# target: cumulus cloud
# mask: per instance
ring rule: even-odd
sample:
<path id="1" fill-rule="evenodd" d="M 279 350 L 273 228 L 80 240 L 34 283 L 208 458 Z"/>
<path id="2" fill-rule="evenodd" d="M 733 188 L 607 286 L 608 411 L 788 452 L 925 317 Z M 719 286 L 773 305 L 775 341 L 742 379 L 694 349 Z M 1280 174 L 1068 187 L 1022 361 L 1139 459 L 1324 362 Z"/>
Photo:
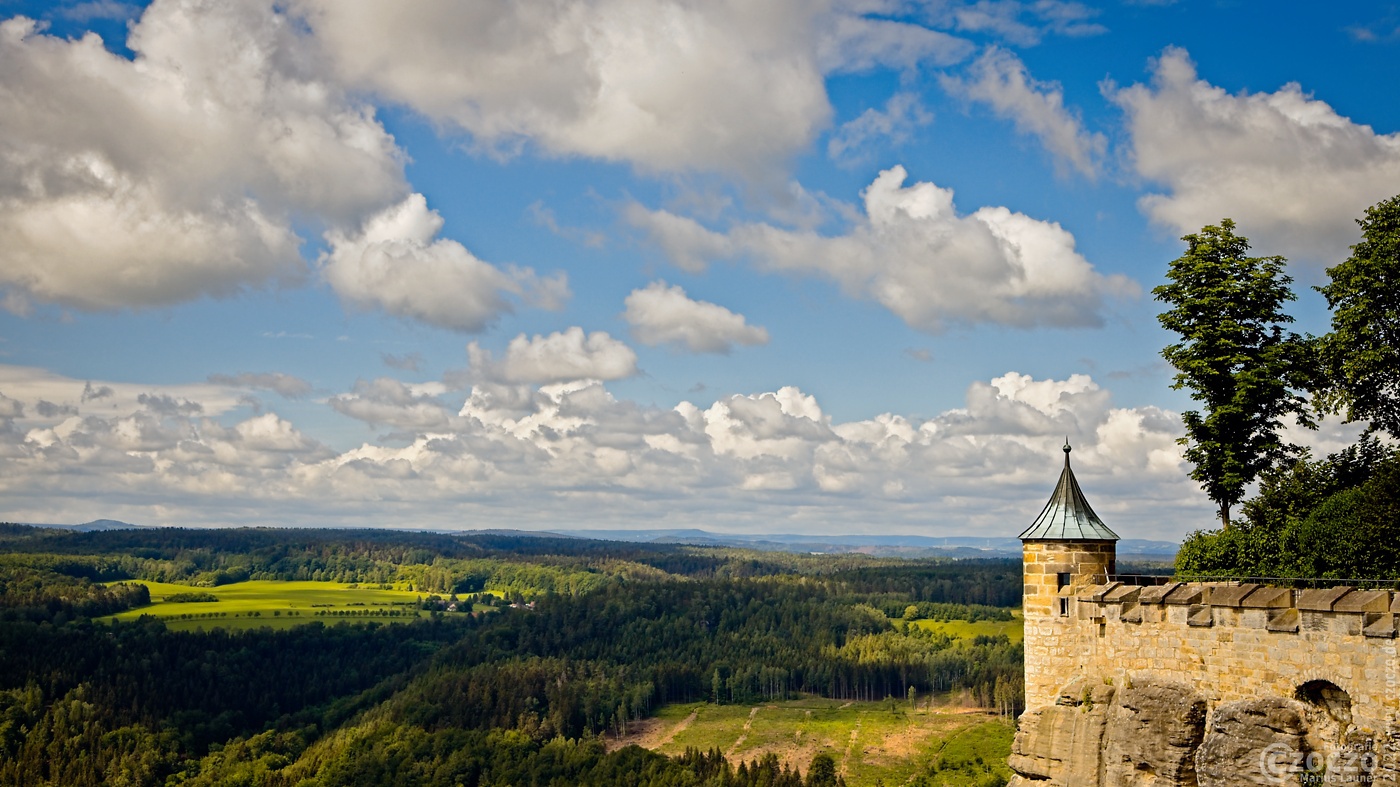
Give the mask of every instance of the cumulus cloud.
<path id="1" fill-rule="evenodd" d="M 729 353 L 735 345 L 762 345 L 768 342 L 769 336 L 765 327 L 748 325 L 744 316 L 713 303 L 690 299 L 681 286 L 669 286 L 663 281 L 656 281 L 642 289 L 634 290 L 626 299 L 624 317 L 631 327 L 634 339 L 651 346 L 669 344 L 697 353 Z"/>
<path id="2" fill-rule="evenodd" d="M 439 383 L 418 386 L 410 385 L 388 378 L 379 378 L 372 381 L 357 380 L 352 392 L 331 397 L 327 403 L 339 413 L 373 425 L 390 425 L 400 429 L 418 432 L 443 430 L 451 423 L 451 411 L 436 398 L 447 390 Z"/>
<path id="3" fill-rule="evenodd" d="M 987 105 L 1000 117 L 1012 120 L 1019 132 L 1035 136 L 1056 159 L 1057 166 L 1068 166 L 1091 179 L 1096 177 L 1108 142 L 1102 134 L 1088 132 L 1083 128 L 1079 115 L 1064 106 L 1063 90 L 1058 84 L 1040 82 L 1031 77 L 1023 62 L 1012 53 L 997 47 L 991 47 L 971 66 L 969 79 L 947 76 L 940 78 L 944 89 L 953 94 Z"/>
<path id="4" fill-rule="evenodd" d="M 59 409 L 36 413 L 42 384 L 13 385 L 0 366 L 0 411 L 0 489 L 9 515 L 24 521 L 77 521 L 103 515 L 151 523 L 224 524 L 234 515 L 239 523 L 382 524 L 386 515 L 415 527 L 560 527 L 652 526 L 661 518 L 674 527 L 844 533 L 860 531 L 1014 535 L 1036 515 L 1058 476 L 1062 440 L 1072 440 L 1076 472 L 1099 512 L 1123 535 L 1170 537 L 1211 520 L 1212 506 L 1185 476 L 1177 415 L 1151 407 L 1119 408 L 1092 378 L 1041 379 L 1014 372 L 969 385 L 965 406 L 921 420 L 890 413 L 863 420 L 836 422 L 813 394 L 793 387 L 662 407 L 616 399 L 597 378 L 545 383 L 482 381 L 474 385 L 456 414 L 444 407 L 445 385 L 410 385 L 387 379 L 364 381 L 326 402 L 335 411 L 397 432 L 342 452 L 329 449 L 274 412 L 226 422 L 216 401 L 185 398 L 193 389 L 149 387 L 146 407 L 115 392 L 122 407 L 81 414 Z M 565 333 L 566 343 L 577 349 L 588 341 Z M 544 347 L 551 337 L 536 337 L 521 346 Z"/>
<path id="5" fill-rule="evenodd" d="M 136 55 L 132 61 L 107 51 L 95 33 L 71 41 L 45 35 L 35 21 L 20 16 L 0 23 L 0 177 L 0 287 L 8 288 L 7 305 L 30 299 L 95 310 L 162 305 L 206 295 L 224 296 L 273 282 L 295 282 L 305 273 L 293 220 L 309 218 L 330 224 L 355 221 L 403 193 L 402 155 L 368 108 L 316 73 L 293 26 L 268 3 L 172 2 L 154 3 L 132 27 L 127 44 Z"/>
<path id="6" fill-rule="evenodd" d="M 297 4 L 340 78 L 466 131 L 477 145 L 507 156 L 526 141 L 553 155 L 576 155 L 629 163 L 653 172 L 718 171 L 744 176 L 767 172 L 807 146 L 828 123 L 831 113 L 823 79 L 827 73 L 883 67 L 907 68 L 926 61 L 945 66 L 971 54 L 968 42 L 911 22 L 895 21 L 889 4 L 812 3 L 793 0 L 765 4 L 605 1 L 593 2 L 436 4 L 360 3 L 308 0 Z"/>
<path id="7" fill-rule="evenodd" d="M 296 399 L 305 396 L 312 391 L 312 385 L 307 381 L 298 377 L 282 373 L 260 373 L 242 372 L 236 375 L 213 374 L 208 377 L 209 382 L 218 385 L 274 391 L 285 398 Z"/>
<path id="8" fill-rule="evenodd" d="M 510 342 L 502 358 L 497 360 L 490 351 L 482 348 L 474 341 L 467 346 L 472 371 L 483 379 L 514 384 L 522 383 L 545 384 L 587 379 L 605 381 L 627 378 L 637 373 L 637 358 L 635 352 L 624 343 L 601 331 L 585 335 L 582 328 L 575 326 L 561 332 L 530 337 L 522 333 Z"/>
<path id="9" fill-rule="evenodd" d="M 1108 90 L 1108 95 L 1124 110 L 1130 135 L 1132 163 L 1141 176 L 1164 187 L 1164 192 L 1141 197 L 1139 207 L 1153 222 L 1182 233 L 1194 232 L 1227 216 L 1234 219 L 1259 252 L 1333 263 L 1342 258 L 1356 238 L 1355 221 L 1368 206 L 1394 195 L 1400 182 L 1400 133 L 1384 135 L 1338 114 L 1330 105 L 1307 94 L 1293 82 L 1272 93 L 1230 93 L 1199 78 L 1194 64 L 1184 50 L 1169 47 L 1154 63 L 1151 84 Z"/>
<path id="10" fill-rule="evenodd" d="M 444 222 L 439 214 L 429 209 L 422 194 L 415 194 L 370 218 L 356 234 L 333 229 L 327 235 L 331 247 L 322 258 L 322 276 L 343 299 L 365 308 L 378 308 L 392 315 L 418 320 L 434 326 L 465 332 L 479 332 L 513 308 L 509 296 L 513 295 L 546 308 L 559 308 L 569 295 L 566 276 L 561 272 L 542 279 L 531 269 L 501 270 L 479 259 L 455 240 L 437 237 Z"/>
<path id="11" fill-rule="evenodd" d="M 917 127 L 927 125 L 933 121 L 933 114 L 924 107 L 915 93 L 901 92 L 891 96 L 883 110 L 872 108 L 866 110 L 859 116 L 841 125 L 832 136 L 827 145 L 828 156 L 835 161 L 851 163 L 862 160 L 866 149 L 873 142 L 884 140 L 889 144 L 897 146 L 905 142 Z"/>
<path id="12" fill-rule="evenodd" d="M 924 181 L 905 187 L 906 171 L 898 165 L 881 173 L 863 193 L 865 212 L 846 235 L 829 236 L 757 223 L 734 226 L 726 234 L 710 230 L 691 219 L 632 205 L 626 215 L 682 268 L 695 269 L 710 260 L 743 257 L 768 270 L 825 276 L 840 284 L 850 295 L 874 299 L 917 329 L 938 333 L 950 325 L 990 323 L 1022 328 L 1101 325 L 1106 299 L 1136 296 L 1137 286 L 1124 276 L 1102 276 L 1076 251 L 1074 237 L 1057 223 L 1041 221 L 1003 207 L 983 207 L 969 215 L 958 215 L 951 190 Z"/>

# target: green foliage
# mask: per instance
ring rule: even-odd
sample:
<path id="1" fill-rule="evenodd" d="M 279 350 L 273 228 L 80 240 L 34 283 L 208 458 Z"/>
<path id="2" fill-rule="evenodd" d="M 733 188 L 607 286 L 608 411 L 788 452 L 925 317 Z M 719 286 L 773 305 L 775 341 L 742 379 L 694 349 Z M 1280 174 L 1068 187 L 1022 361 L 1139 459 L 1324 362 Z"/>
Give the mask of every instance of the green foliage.
<path id="1" fill-rule="evenodd" d="M 1386 579 L 1400 576 L 1400 454 L 1369 437 L 1356 445 L 1317 462 L 1303 457 L 1263 474 L 1258 494 L 1244 505 L 1245 520 L 1236 527 L 1191 533 L 1183 544 L 1175 563 L 1179 574 L 1290 577 Z"/>
<path id="2" fill-rule="evenodd" d="M 0 527 L 0 539 L 14 551 L 0 556 L 0 785 L 193 784 L 297 785 L 384 784 L 450 785 L 577 784 L 804 787 L 802 775 L 771 757 L 735 765 L 709 748 L 670 758 L 631 747 L 607 754 L 598 736 L 619 733 L 663 703 L 718 700 L 717 714 L 807 693 L 841 701 L 965 690 L 987 706 L 1019 703 L 1022 651 L 1004 637 L 942 638 L 911 625 L 897 631 L 882 609 L 937 604 L 990 617 L 1006 614 L 967 606 L 1019 595 L 1020 574 L 1013 562 L 898 561 L 842 556 L 830 560 L 690 548 L 620 545 L 616 553 L 578 540 L 491 539 L 315 531 L 138 531 L 103 536 Z M 317 616 L 291 629 L 174 631 L 153 617 L 101 625 L 89 618 L 151 600 L 144 585 L 103 586 L 92 579 L 152 573 L 211 583 L 215 577 L 300 575 L 317 571 L 360 578 L 359 594 L 394 593 L 371 579 L 383 576 L 418 585 L 409 596 L 501 582 L 507 595 L 535 598 L 534 609 L 509 609 L 478 617 L 439 614 L 407 625 L 323 626 Z M 240 614 L 238 625 L 293 624 L 302 609 L 266 608 L 183 613 L 190 623 L 231 624 L 219 615 Z M 220 586 L 218 605 L 231 605 L 253 584 L 275 595 L 277 583 L 262 579 Z"/>
<path id="3" fill-rule="evenodd" d="M 837 787 L 838 783 L 844 786 L 844 780 L 839 779 L 834 758 L 825 751 L 814 756 L 809 768 L 804 787 Z"/>
<path id="4" fill-rule="evenodd" d="M 1283 304 L 1294 299 L 1282 257 L 1247 257 L 1248 240 L 1234 233 L 1234 222 L 1225 218 L 1220 224 L 1183 237 L 1188 244 L 1187 252 L 1170 264 L 1167 283 L 1153 289 L 1154 297 L 1171 307 L 1158 316 L 1162 326 L 1182 338 L 1162 351 L 1163 357 L 1177 369 L 1173 388 L 1187 389 L 1203 409 L 1184 412 L 1186 458 L 1195 466 L 1191 474 L 1218 506 L 1223 524 L 1229 525 L 1229 511 L 1243 496 L 1245 487 L 1262 472 L 1297 450 L 1277 437 L 1283 417 L 1295 414 L 1300 424 L 1312 426 L 1300 391 L 1311 389 L 1315 376 L 1311 343 L 1282 328 L 1293 320 L 1283 310 Z"/>
<path id="5" fill-rule="evenodd" d="M 1383 201 L 1367 209 L 1359 221 L 1363 239 L 1353 247 L 1349 259 L 1327 270 L 1331 283 L 1316 289 L 1324 295 L 1332 312 L 1332 331 L 1320 339 L 1320 353 L 1326 378 L 1318 403 L 1326 412 L 1343 412 L 1348 421 L 1368 421 L 1370 431 L 1380 430 L 1400 439 L 1400 195 Z"/>
<path id="6" fill-rule="evenodd" d="M 191 592 L 187 593 L 178 593 L 165 596 L 163 601 L 167 603 L 197 603 L 218 602 L 219 598 L 212 593 L 202 592 Z"/>
<path id="7" fill-rule="evenodd" d="M 1010 722 L 990 721 L 963 730 L 947 740 L 929 769 L 923 783 L 929 787 L 937 785 L 957 785 L 961 787 L 1004 787 L 1013 775 L 1005 761 L 1010 752 L 1014 729 Z"/>

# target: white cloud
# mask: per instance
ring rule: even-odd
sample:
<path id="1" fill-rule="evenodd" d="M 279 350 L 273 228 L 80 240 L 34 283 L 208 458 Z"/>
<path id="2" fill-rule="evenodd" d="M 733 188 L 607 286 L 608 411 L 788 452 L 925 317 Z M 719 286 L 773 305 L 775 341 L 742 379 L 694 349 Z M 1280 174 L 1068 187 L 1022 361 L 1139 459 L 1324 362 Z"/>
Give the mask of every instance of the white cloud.
<path id="1" fill-rule="evenodd" d="M 336 223 L 354 221 L 404 192 L 401 155 L 370 109 L 319 77 L 301 53 L 304 47 L 294 29 L 266 3 L 170 2 L 154 3 L 131 29 L 132 61 L 109 52 L 94 33 L 73 41 L 43 35 L 34 21 L 19 16 L 0 23 L 0 189 L 0 285 L 8 289 L 6 307 L 22 311 L 24 298 L 86 309 L 112 309 L 167 304 L 206 295 L 224 296 L 272 282 L 295 282 L 305 273 L 293 219 Z"/>
<path id="2" fill-rule="evenodd" d="M 437 237 L 444 220 L 427 206 L 424 196 L 416 194 L 370 218 L 357 234 L 333 230 L 326 235 L 331 246 L 322 259 L 322 275 L 337 293 L 350 303 L 452 330 L 479 333 L 501 315 L 513 311 L 508 295 L 517 295 L 546 308 L 558 308 L 568 296 L 567 280 L 562 272 L 542 279 L 530 269 L 503 271 L 475 257 L 458 241 Z"/>
<path id="3" fill-rule="evenodd" d="M 1099 12 L 1079 2 L 1066 2 L 1062 0 L 1035 0 L 1029 3 L 1018 0 L 975 0 L 975 2 L 939 2 L 931 4 L 930 13 L 941 23 L 962 31 L 997 35 L 1011 43 L 1023 46 L 1035 46 L 1047 35 L 1061 35 L 1069 37 L 1082 37 L 1104 34 L 1108 29 L 1092 20 Z"/>
<path id="4" fill-rule="evenodd" d="M 1357 236 L 1354 222 L 1368 206 L 1394 195 L 1400 182 L 1400 133 L 1383 135 L 1336 113 L 1331 106 L 1304 93 L 1299 85 L 1291 83 L 1272 93 L 1230 93 L 1198 78 L 1195 66 L 1184 50 L 1169 47 L 1155 63 L 1152 84 L 1108 90 L 1110 97 L 1126 112 L 1133 164 L 1141 176 L 1164 187 L 1166 192 L 1142 197 L 1138 207 L 1156 223 L 1182 233 L 1194 232 L 1225 217 L 1233 218 L 1259 254 L 1279 254 L 1332 264 L 1344 257 Z"/>
<path id="5" fill-rule="evenodd" d="M 1064 106 L 1063 90 L 1058 84 L 1039 82 L 1030 76 L 1023 62 L 1011 52 L 992 46 L 971 67 L 970 80 L 946 76 L 940 81 L 947 92 L 989 105 L 997 115 L 1013 121 L 1018 131 L 1037 137 L 1050 153 L 1054 155 L 1058 166 L 1069 165 L 1086 177 L 1095 178 L 1108 143 L 1102 134 L 1087 132 L 1082 126 L 1079 115 Z"/>
<path id="6" fill-rule="evenodd" d="M 602 331 L 586 334 L 581 327 L 572 327 L 564 331 L 531 337 L 521 334 L 510 342 L 502 358 L 498 362 L 489 351 L 482 348 L 475 342 L 469 343 L 468 352 L 472 371 L 485 380 L 516 384 L 524 383 L 539 384 L 584 380 L 608 381 L 626 378 L 637 374 L 635 351 Z"/>
<path id="7" fill-rule="evenodd" d="M 412 527 L 527 527 L 670 526 L 819 533 L 896 532 L 1013 536 L 1036 515 L 1058 476 L 1063 439 L 1072 440 L 1077 476 L 1100 514 L 1125 537 L 1172 537 L 1211 520 L 1212 506 L 1188 479 L 1176 440 L 1181 431 L 1178 416 L 1155 408 L 1114 408 L 1107 392 L 1085 375 L 1050 381 L 1012 372 L 969 386 L 966 406 L 921 421 L 890 413 L 853 422 L 835 423 L 813 395 L 793 387 L 665 408 L 618 400 L 596 379 L 543 384 L 480 382 L 455 416 L 440 405 L 447 388 L 439 384 L 408 385 L 391 380 L 364 381 L 327 403 L 332 409 L 401 431 L 348 451 L 331 451 L 273 412 L 224 423 L 218 402 L 184 398 L 203 387 L 144 387 L 153 406 L 140 406 L 117 388 L 111 397 L 131 404 L 94 411 L 37 413 L 38 396 L 48 384 L 38 373 L 27 387 L 17 367 L 2 367 L 0 409 L 0 493 L 9 519 L 21 521 L 83 521 L 105 515 L 146 524 L 382 524 L 385 516 Z"/>
<path id="8" fill-rule="evenodd" d="M 389 378 L 379 378 L 373 381 L 358 380 L 352 392 L 331 397 L 327 403 L 339 413 L 373 425 L 390 425 L 400 429 L 421 432 L 441 431 L 449 427 L 452 417 L 451 411 L 436 398 L 446 392 L 441 383 L 415 387 Z"/>
<path id="9" fill-rule="evenodd" d="M 992 323 L 1016 327 L 1101 325 L 1105 298 L 1136 296 L 1138 287 L 1124 276 L 1102 276 L 1076 251 L 1074 237 L 1057 223 L 1038 220 L 1002 207 L 984 207 L 967 216 L 957 215 L 952 191 L 924 181 L 905 187 L 906 170 L 898 166 L 882 172 L 864 192 L 865 214 L 846 235 L 824 236 L 812 231 L 792 231 L 765 224 L 743 224 L 719 234 L 690 219 L 633 205 L 627 212 L 628 220 L 640 227 L 680 266 L 692 270 L 710 260 L 744 257 L 769 270 L 825 276 L 839 283 L 850 295 L 874 299 L 917 329 L 938 333 L 950 325 Z"/>
<path id="10" fill-rule="evenodd" d="M 642 289 L 634 290 L 625 300 L 626 310 L 623 316 L 631 326 L 634 338 L 648 345 L 672 344 L 696 353 L 729 353 L 735 345 L 760 345 L 768 343 L 769 335 L 764 327 L 748 325 L 744 317 L 716 304 L 689 298 L 681 286 L 668 286 L 664 281 L 656 281 Z"/>
<path id="11" fill-rule="evenodd" d="M 592 2 L 439 4 L 361 3 L 307 0 L 298 4 L 341 78 L 468 132 L 477 145 L 507 155 L 527 141 L 554 155 L 577 155 L 629 163 L 651 171 L 717 171 L 747 177 L 773 172 L 790 156 L 804 149 L 829 122 L 831 111 L 823 79 L 827 73 L 883 67 L 907 68 L 921 62 L 949 65 L 970 53 L 969 43 L 918 25 L 895 21 L 845 2 L 708 3 L 607 0 Z"/>
<path id="12" fill-rule="evenodd" d="M 862 160 L 868 146 L 883 139 L 893 146 L 903 145 L 915 128 L 930 124 L 934 115 L 925 109 L 916 94 L 909 92 L 901 92 L 891 96 L 883 110 L 869 108 L 857 117 L 841 125 L 832 136 L 827 145 L 828 156 L 836 161 L 851 162 Z"/>
<path id="13" fill-rule="evenodd" d="M 198 402 L 206 415 L 217 416 L 236 408 L 240 403 L 238 392 L 226 385 L 212 382 L 175 385 L 155 385 L 108 381 L 79 380 L 34 367 L 0 364 L 0 392 L 22 402 L 32 404 L 30 418 L 42 417 L 37 408 L 40 402 L 47 402 L 45 409 L 58 414 L 94 414 L 127 413 L 146 408 L 141 399 L 158 403 L 167 400 L 178 402 Z"/>

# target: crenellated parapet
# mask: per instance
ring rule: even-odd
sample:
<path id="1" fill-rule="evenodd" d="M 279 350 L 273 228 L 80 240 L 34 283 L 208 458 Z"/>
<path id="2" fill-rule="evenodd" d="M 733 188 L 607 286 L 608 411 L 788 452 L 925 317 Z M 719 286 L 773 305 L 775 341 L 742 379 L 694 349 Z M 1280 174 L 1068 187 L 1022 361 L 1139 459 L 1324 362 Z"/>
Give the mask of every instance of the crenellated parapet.
<path id="1" fill-rule="evenodd" d="M 1307 589 L 1243 582 L 1172 582 L 1142 586 L 1116 578 L 1116 536 L 1093 512 L 1071 472 L 1068 447 L 1059 483 L 1042 513 L 1023 534 L 1026 713 L 1021 717 L 1010 763 L 1018 775 L 1013 784 L 1046 787 L 1124 787 L 1128 785 L 1224 787 L 1246 784 L 1400 784 L 1400 658 L 1397 654 L 1400 593 L 1347 586 Z"/>
<path id="2" fill-rule="evenodd" d="M 1063 785 L 1171 784 L 1210 785 L 1286 783 L 1282 781 L 1240 781 L 1241 769 L 1263 779 L 1273 756 L 1292 784 L 1310 761 L 1358 778 L 1351 783 L 1400 784 L 1400 658 L 1397 654 L 1400 593 L 1347 587 L 1300 589 L 1254 584 L 1176 582 L 1145 587 L 1108 580 L 1077 589 L 1065 615 L 1027 617 L 1027 711 L 1013 761 L 1029 777 Z M 1114 763 L 1128 741 L 1115 742 L 1114 724 L 1155 715 L 1176 720 L 1186 706 L 1142 707 L 1142 697 L 1186 697 L 1204 710 L 1194 734 L 1192 776 L 1180 780 L 1140 781 L 1137 776 L 1168 767 L 1183 769 L 1180 746 L 1146 747 L 1164 757 L 1125 770 Z M 1097 765 L 1080 764 L 1071 776 L 1052 776 L 1043 765 L 1051 751 L 1074 749 L 1090 721 L 1070 713 L 1065 695 L 1083 694 L 1084 687 L 1112 687 L 1120 707 L 1105 708 L 1105 738 Z M 1077 708 L 1081 714 L 1094 705 L 1090 700 Z"/>
<path id="3" fill-rule="evenodd" d="M 1400 607 L 1400 595 L 1387 590 L 1361 589 L 1345 586 L 1310 589 L 1299 589 L 1248 583 L 1171 582 L 1163 585 L 1143 586 L 1112 581 L 1085 587 L 1075 595 L 1074 618 L 1102 622 L 1111 621 L 1132 624 L 1172 622 L 1203 628 L 1219 626 L 1261 629 L 1276 633 L 1327 632 L 1384 640 L 1396 638 Z"/>

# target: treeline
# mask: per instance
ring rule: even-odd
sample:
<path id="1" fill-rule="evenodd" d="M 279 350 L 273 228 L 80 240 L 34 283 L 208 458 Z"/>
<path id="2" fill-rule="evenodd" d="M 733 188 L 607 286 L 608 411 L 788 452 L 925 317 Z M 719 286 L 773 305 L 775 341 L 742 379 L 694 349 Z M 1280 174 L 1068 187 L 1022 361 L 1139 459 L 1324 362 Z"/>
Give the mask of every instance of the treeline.
<path id="1" fill-rule="evenodd" d="M 86 534 L 0 527 L 0 540 L 25 545 L 0 557 L 0 785 L 199 784 L 334 785 L 348 784 L 499 785 L 599 784 L 800 787 L 836 784 L 830 760 L 814 760 L 803 774 L 778 768 L 777 760 L 732 764 L 714 752 L 670 758 L 633 748 L 606 754 L 597 738 L 619 732 L 668 702 L 753 703 L 810 694 L 842 699 L 907 699 L 958 690 L 1007 714 L 1020 710 L 1022 649 L 1003 637 L 960 640 L 891 624 L 911 607 L 921 616 L 999 619 L 1009 614 L 984 605 L 1019 596 L 1020 572 L 1012 561 L 961 563 L 774 555 L 702 548 L 621 544 L 615 553 L 582 540 L 315 531 L 114 531 Z M 91 617 L 150 601 L 141 586 L 100 584 L 135 572 L 175 566 L 186 581 L 241 567 L 361 565 L 372 574 L 382 562 L 419 589 L 472 593 L 486 586 L 535 599 L 534 609 L 509 609 L 488 616 L 448 616 L 399 625 L 326 626 L 316 622 L 284 630 L 173 632 L 153 617 L 118 625 L 96 624 Z"/>
<path id="2" fill-rule="evenodd" d="M 1175 564 L 1181 576 L 1208 575 L 1342 579 L 1400 579 L 1400 541 L 1396 537 L 1400 514 L 1400 451 L 1369 437 L 1322 460 L 1294 459 L 1262 475 L 1257 495 L 1243 504 L 1244 517 L 1227 528 L 1191 533 L 1183 543 Z"/>
<path id="3" fill-rule="evenodd" d="M 442 651 L 431 670 L 394 701 L 402 721 L 431 728 L 517 726 L 539 730 L 539 735 L 575 737 L 618 729 L 660 704 L 693 701 L 749 703 L 807 693 L 840 699 L 904 698 L 910 688 L 925 693 L 967 688 L 992 698 L 997 680 L 1022 680 L 1022 649 L 1003 637 L 967 641 L 934 636 L 920 630 L 896 631 L 878 609 L 854 607 L 810 584 L 733 580 L 609 587 L 580 598 L 553 597 L 541 601 L 532 615 L 510 615 L 478 629 L 474 636 Z"/>
<path id="4" fill-rule="evenodd" d="M 421 787 L 493 787 L 497 785 L 556 785 L 572 787 L 845 787 L 830 755 L 818 753 L 805 773 L 781 764 L 775 753 L 735 765 L 717 751 L 690 750 L 672 758 L 631 745 L 609 753 L 599 739 L 574 740 L 558 738 L 542 742 L 513 730 L 478 731 L 449 729 L 430 731 L 377 721 L 307 749 L 299 736 L 264 736 L 233 744 L 205 761 L 206 770 L 186 783 L 192 785 L 257 784 L 272 787 L 378 787 L 382 785 L 413 785 Z"/>
<path id="5" fill-rule="evenodd" d="M 148 588 L 139 584 L 104 585 L 84 576 L 72 576 L 43 568 L 8 563 L 0 559 L 0 620 L 50 621 L 61 624 L 76 618 L 89 618 L 107 615 L 150 604 Z"/>

